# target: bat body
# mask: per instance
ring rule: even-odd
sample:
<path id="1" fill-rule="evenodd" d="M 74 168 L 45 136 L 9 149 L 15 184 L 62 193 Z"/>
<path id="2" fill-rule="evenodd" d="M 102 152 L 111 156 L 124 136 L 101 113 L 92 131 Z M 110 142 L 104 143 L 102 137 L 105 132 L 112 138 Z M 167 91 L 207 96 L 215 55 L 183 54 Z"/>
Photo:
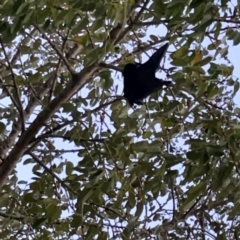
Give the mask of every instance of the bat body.
<path id="1" fill-rule="evenodd" d="M 160 89 L 165 85 L 168 85 L 172 82 L 168 81 L 164 81 L 155 77 L 155 73 L 160 65 L 160 62 L 164 55 L 168 47 L 168 42 L 158 50 L 150 57 L 148 61 L 143 64 L 135 63 L 130 63 L 125 66 L 123 72 L 124 82 L 124 86 L 123 93 L 124 91 L 124 96 L 128 101 L 131 106 L 135 103 L 135 104 L 142 105 L 142 100 L 152 93 Z"/>

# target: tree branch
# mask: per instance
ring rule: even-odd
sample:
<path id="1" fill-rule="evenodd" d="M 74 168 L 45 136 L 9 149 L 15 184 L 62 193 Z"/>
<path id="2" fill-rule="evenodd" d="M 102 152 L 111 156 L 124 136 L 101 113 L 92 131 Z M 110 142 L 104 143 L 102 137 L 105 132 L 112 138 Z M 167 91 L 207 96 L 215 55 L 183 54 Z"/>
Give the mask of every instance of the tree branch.
<path id="1" fill-rule="evenodd" d="M 9 89 L 5 88 L 7 91 L 13 103 L 16 107 L 21 117 L 21 122 L 22 132 L 26 131 L 25 130 L 25 124 L 23 107 L 21 103 L 21 99 L 18 86 L 17 85 L 15 75 L 13 71 L 12 67 L 7 55 L 3 42 L 1 36 L 0 38 L 0 43 L 3 50 L 4 55 L 7 63 L 10 70 L 13 82 L 14 87 L 16 94 L 17 101 L 15 101 L 15 99 L 8 90 Z"/>
<path id="2" fill-rule="evenodd" d="M 100 62 L 102 63 L 99 63 L 99 67 L 110 69 L 112 69 L 117 71 L 122 72 L 122 69 L 114 65 L 105 63 L 104 62 Z"/>
<path id="3" fill-rule="evenodd" d="M 52 171 L 38 158 L 35 154 L 30 151 L 26 153 L 31 156 L 39 165 L 43 167 L 43 169 L 56 179 L 57 179 L 58 182 L 61 183 L 62 186 L 70 192 L 74 194 L 75 195 L 77 195 L 77 193 L 69 186 L 60 178 Z"/>
<path id="4" fill-rule="evenodd" d="M 85 84 L 89 78 L 93 76 L 98 69 L 98 64 L 96 63 L 85 68 L 78 74 L 73 74 L 72 79 L 67 85 L 65 89 L 55 98 L 50 102 L 46 108 L 42 110 L 26 131 L 20 136 L 18 141 L 10 152 L 8 156 L 4 159 L 2 155 L 2 163 L 0 166 L 0 188 L 2 187 L 6 180 L 9 174 L 11 173 L 17 162 L 23 155 L 31 141 L 42 127 L 56 111 L 60 108 L 61 104 L 67 102 L 81 87 L 81 86 Z"/>
<path id="5" fill-rule="evenodd" d="M 43 38 L 47 40 L 47 41 L 50 45 L 55 51 L 57 54 L 63 61 L 67 68 L 71 74 L 74 74 L 75 72 L 72 68 L 70 64 L 66 58 L 64 56 L 60 50 L 55 46 L 47 35 L 35 24 L 34 23 L 34 27 L 42 34 Z"/>
<path id="6" fill-rule="evenodd" d="M 44 134 L 37 137 L 37 138 L 32 141 L 32 142 L 37 141 L 48 138 L 59 138 L 70 141 L 75 140 L 71 138 L 72 137 L 58 135 L 54 134 Z M 83 141 L 88 142 L 86 141 L 93 142 L 101 142 L 101 143 L 105 141 L 106 139 L 103 138 L 99 139 L 89 139 L 79 138 L 78 141 L 82 141 L 83 143 Z"/>

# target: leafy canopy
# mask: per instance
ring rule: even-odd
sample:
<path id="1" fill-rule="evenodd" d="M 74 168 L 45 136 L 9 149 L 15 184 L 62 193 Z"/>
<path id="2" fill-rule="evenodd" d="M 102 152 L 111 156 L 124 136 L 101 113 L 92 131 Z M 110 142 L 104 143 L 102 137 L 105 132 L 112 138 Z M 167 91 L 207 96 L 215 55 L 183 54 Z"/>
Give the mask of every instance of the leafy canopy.
<path id="1" fill-rule="evenodd" d="M 240 192 L 238 167 L 240 159 L 239 149 L 240 129 L 239 119 L 240 109 L 234 99 L 239 89 L 238 79 L 233 73 L 234 67 L 228 53 L 229 47 L 234 48 L 240 43 L 240 34 L 238 30 L 240 13 L 237 1 L 161 0 L 117 0 L 13 1 L 1 2 L 0 13 L 1 77 L 0 132 L 1 136 L 0 199 L 1 239 L 237 239 L 240 234 L 238 216 L 240 212 L 239 197 Z M 122 96 L 122 81 L 121 71 L 125 63 L 144 60 L 168 40 L 171 45 L 161 66 L 161 77 L 165 80 L 170 80 L 174 83 L 168 88 L 151 95 L 142 107 L 132 110 Z"/>

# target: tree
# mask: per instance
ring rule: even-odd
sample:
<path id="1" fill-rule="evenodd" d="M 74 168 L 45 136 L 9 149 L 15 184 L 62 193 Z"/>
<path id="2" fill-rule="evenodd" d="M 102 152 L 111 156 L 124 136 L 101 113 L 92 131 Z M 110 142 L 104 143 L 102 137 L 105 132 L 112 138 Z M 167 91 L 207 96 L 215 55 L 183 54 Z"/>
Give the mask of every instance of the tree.
<path id="1" fill-rule="evenodd" d="M 237 239 L 240 234 L 239 225 L 239 146 L 239 109 L 233 99 L 239 90 L 239 82 L 233 74 L 234 67 L 228 57 L 229 44 L 235 46 L 240 43 L 239 22 L 239 5 L 230 1 L 175 0 L 171 1 L 150 0 L 101 1 L 81 0 L 51 1 L 5 1 L 1 6 L 0 38 L 1 52 L 1 118 L 0 127 L 1 139 L 0 192 L 1 239 Z M 141 60 L 145 53 L 150 54 L 168 40 L 171 45 L 161 66 L 163 75 L 173 82 L 172 86 L 148 97 L 146 105 L 133 110 L 120 95 L 122 83 L 121 71 L 125 63 Z M 24 171 L 26 178 L 18 180 L 18 170 Z M 195 58 L 199 51 L 203 52 L 203 57 Z M 32 166 L 31 173 L 24 169 Z"/>

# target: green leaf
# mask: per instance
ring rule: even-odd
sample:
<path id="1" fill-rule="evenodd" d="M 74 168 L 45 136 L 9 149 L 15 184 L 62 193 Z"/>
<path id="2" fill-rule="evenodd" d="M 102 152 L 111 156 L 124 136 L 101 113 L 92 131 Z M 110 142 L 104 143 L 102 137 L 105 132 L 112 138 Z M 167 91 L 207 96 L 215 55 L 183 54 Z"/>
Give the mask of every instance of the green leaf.
<path id="1" fill-rule="evenodd" d="M 73 170 L 74 166 L 72 162 L 68 161 L 66 165 L 66 173 L 67 175 L 71 175 Z"/>
<path id="2" fill-rule="evenodd" d="M 199 62 L 197 63 L 201 66 L 202 66 L 206 65 L 212 61 L 212 57 L 208 56 L 209 57 L 204 58 Z"/>
<path id="3" fill-rule="evenodd" d="M 43 218 L 39 218 L 34 221 L 32 225 L 33 229 L 35 229 L 39 228 L 42 224 L 43 223 L 48 219 L 45 217 L 41 217 Z"/>
<path id="4" fill-rule="evenodd" d="M 180 103 L 178 101 L 174 100 L 170 102 L 169 103 L 166 107 L 165 106 L 163 110 L 164 112 L 165 113 L 169 113 L 174 111 Z"/>
<path id="5" fill-rule="evenodd" d="M 201 96 L 206 92 L 208 87 L 208 83 L 206 82 L 202 82 L 200 86 L 197 87 L 199 87 L 197 92 L 197 96 Z"/>
<path id="6" fill-rule="evenodd" d="M 203 194 L 206 190 L 206 183 L 203 181 L 201 181 L 201 182 L 194 186 L 190 188 L 187 192 L 187 197 L 183 202 L 180 207 L 180 211 L 183 213 L 190 209 L 195 203 L 196 199 Z"/>
<path id="7" fill-rule="evenodd" d="M 84 61 L 85 67 L 90 65 L 96 62 L 100 62 L 102 60 L 99 57 L 100 48 L 96 48 L 92 50 L 91 50 L 89 54 L 85 57 Z"/>
<path id="8" fill-rule="evenodd" d="M 97 3 L 96 5 L 96 9 L 94 13 L 94 17 L 95 15 L 96 19 L 100 19 L 99 18 L 101 19 L 105 16 L 106 12 L 106 10 L 105 5 L 101 3 Z"/>
<path id="9" fill-rule="evenodd" d="M 234 89 L 233 96 L 235 96 L 235 95 L 239 90 L 239 86 L 240 86 L 239 82 L 235 82 L 234 85 Z"/>
<path id="10" fill-rule="evenodd" d="M 176 51 L 172 54 L 171 53 L 171 58 L 174 60 L 180 60 L 188 54 L 189 47 L 186 45 L 183 46 Z"/>
<path id="11" fill-rule="evenodd" d="M 200 156 L 199 151 L 188 151 L 190 152 L 186 152 L 188 153 L 186 154 L 188 159 L 195 161 L 200 159 Z"/>
<path id="12" fill-rule="evenodd" d="M 28 11 L 29 7 L 29 3 L 28 2 L 24 2 L 24 3 L 20 5 L 15 14 L 18 15 L 21 13 L 22 16 L 24 14 Z"/>
<path id="13" fill-rule="evenodd" d="M 75 25 L 72 32 L 73 34 L 77 34 L 82 33 L 80 32 L 84 29 L 86 29 L 86 27 L 89 23 L 89 21 L 87 17 L 84 17 L 79 23 Z"/>
<path id="14" fill-rule="evenodd" d="M 4 123 L 2 122 L 0 122 L 0 134 L 4 133 L 6 129 L 6 127 Z"/>

